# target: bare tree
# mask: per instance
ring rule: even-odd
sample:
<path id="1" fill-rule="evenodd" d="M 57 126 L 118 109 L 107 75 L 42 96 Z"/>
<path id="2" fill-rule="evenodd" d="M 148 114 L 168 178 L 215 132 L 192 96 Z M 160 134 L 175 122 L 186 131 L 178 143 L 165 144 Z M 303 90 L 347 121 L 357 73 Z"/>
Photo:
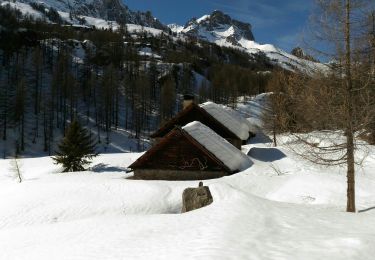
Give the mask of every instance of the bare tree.
<path id="1" fill-rule="evenodd" d="M 272 76 L 268 82 L 266 87 L 266 91 L 270 93 L 268 105 L 263 114 L 263 128 L 266 133 L 272 135 L 273 139 L 273 143 L 276 148 L 277 145 L 277 135 L 286 131 L 292 129 L 291 115 L 291 111 L 289 110 L 288 97 L 285 93 L 291 93 L 288 91 L 289 81 L 289 74 L 286 72 L 281 70 L 273 72 Z"/>
<path id="2" fill-rule="evenodd" d="M 347 212 L 355 212 L 355 164 L 356 138 L 359 132 L 367 128 L 374 112 L 373 107 L 373 91 L 371 91 L 371 84 L 369 67 L 365 66 L 366 52 L 367 48 L 364 39 L 368 39 L 368 30 L 364 27 L 368 14 L 368 1 L 360 0 L 317 0 L 317 13 L 314 30 L 319 33 L 315 34 L 320 42 L 325 41 L 327 43 L 325 50 L 319 53 L 326 54 L 332 62 L 327 69 L 308 76 L 297 73 L 288 83 L 287 95 L 290 99 L 289 104 L 292 108 L 293 113 L 286 114 L 294 124 L 293 131 L 299 133 L 294 135 L 300 143 L 304 144 L 307 149 L 303 153 L 304 157 L 316 163 L 328 165 L 346 165 L 347 171 Z M 315 130 L 320 130 L 318 138 L 308 133 Z"/>

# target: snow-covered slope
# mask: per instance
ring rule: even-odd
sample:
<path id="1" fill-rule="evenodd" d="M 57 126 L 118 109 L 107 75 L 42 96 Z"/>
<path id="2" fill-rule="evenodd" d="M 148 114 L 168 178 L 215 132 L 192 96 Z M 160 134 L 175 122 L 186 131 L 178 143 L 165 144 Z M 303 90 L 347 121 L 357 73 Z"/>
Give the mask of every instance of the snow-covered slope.
<path id="1" fill-rule="evenodd" d="M 249 123 L 250 131 L 254 133 L 258 131 L 263 128 L 263 123 L 264 113 L 269 113 L 271 110 L 270 106 L 269 97 L 274 93 L 270 92 L 268 93 L 263 93 L 256 96 L 250 99 L 247 97 L 240 97 L 238 100 L 237 109 L 242 115 L 242 116 L 246 118 Z"/>
<path id="2" fill-rule="evenodd" d="M 67 1 L 57 0 L 43 0 L 39 1 L 31 0 L 20 0 L 13 2 L 9 2 L 4 0 L 0 0 L 2 5 L 10 3 L 13 7 L 19 9 L 22 13 L 31 15 L 37 18 L 44 18 L 48 19 L 45 14 L 31 7 L 29 3 L 37 3 L 48 8 L 52 8 L 57 11 L 64 21 L 73 24 L 82 26 L 95 26 L 98 28 L 112 28 L 116 29 L 120 24 L 132 24 L 149 27 L 165 31 L 171 30 L 181 35 L 188 35 L 223 46 L 235 48 L 242 50 L 252 55 L 263 54 L 270 59 L 272 63 L 289 70 L 300 70 L 308 73 L 312 73 L 316 70 L 321 71 L 327 69 L 326 65 L 306 59 L 301 58 L 288 53 L 270 44 L 260 44 L 255 41 L 250 24 L 238 21 L 219 11 L 215 11 L 211 14 L 197 19 L 193 18 L 184 26 L 173 24 L 167 26 L 163 24 L 149 13 L 136 12 L 131 10 L 120 0 L 71 0 Z"/>
<path id="3" fill-rule="evenodd" d="M 128 8 L 122 0 L 41 0 L 37 1 L 33 0 L 17 0 L 14 4 L 18 5 L 18 9 L 25 13 L 26 10 L 32 10 L 29 4 L 34 3 L 43 5 L 47 8 L 53 8 L 61 14 L 68 14 L 69 19 L 74 21 L 73 17 L 78 17 L 87 19 L 94 18 L 103 20 L 116 22 L 120 24 L 126 24 L 128 23 L 151 27 L 163 30 L 168 30 L 168 27 L 164 25 L 149 12 L 146 13 L 133 11 Z M 33 10 L 33 17 L 36 12 L 38 16 L 42 15 L 39 11 Z M 9 3 L 9 1 L 1 0 L 4 3 Z M 92 23 L 88 23 L 88 25 L 92 25 Z"/>
<path id="4" fill-rule="evenodd" d="M 251 54 L 256 54 L 263 53 L 275 64 L 289 70 L 296 70 L 296 69 L 308 72 L 312 72 L 315 70 L 325 70 L 326 66 L 320 63 L 315 62 L 297 57 L 282 50 L 270 44 L 260 44 L 255 41 L 250 24 L 240 22 L 219 11 L 214 11 L 212 14 L 204 16 L 198 19 L 194 18 L 187 23 L 183 28 L 175 24 L 170 26 L 170 29 L 175 32 L 190 35 L 222 46 L 238 48 Z"/>
<path id="5" fill-rule="evenodd" d="M 60 168 L 54 164 L 50 157 L 18 160 L 24 182 L 18 183 L 14 173 L 15 169 L 15 160 L 0 160 L 0 259 L 14 260 L 75 259 L 247 259 L 299 259 L 372 260 L 375 254 L 373 243 L 375 235 L 375 150 L 372 146 L 362 168 L 358 167 L 356 183 L 358 214 L 344 213 L 346 198 L 346 181 L 345 170 L 338 167 L 328 168 L 312 165 L 291 153 L 285 143 L 289 138 L 280 136 L 280 147 L 274 149 L 268 142 L 260 143 L 258 139 L 244 147 L 254 164 L 245 171 L 223 178 L 204 181 L 210 188 L 214 201 L 209 207 L 179 215 L 182 205 L 181 194 L 185 188 L 199 186 L 197 181 L 177 182 L 128 180 L 124 169 L 142 155 L 129 153 L 103 155 L 96 157 L 91 170 L 87 172 L 59 174 Z"/>
<path id="6" fill-rule="evenodd" d="M 175 24 L 169 24 L 168 26 L 171 30 L 173 32 L 177 33 L 181 33 L 184 28 L 184 27 L 180 25 L 173 23 Z"/>
<path id="7" fill-rule="evenodd" d="M 181 195 L 185 188 L 198 186 L 198 181 L 146 181 L 125 179 L 133 175 L 125 170 L 143 153 L 129 153 L 107 154 L 96 157 L 89 172 L 59 173 L 62 169 L 54 164 L 50 157 L 19 159 L 0 159 L 0 259 L 14 260 L 121 259 L 297 259 L 373 260 L 375 253 L 373 243 L 375 236 L 375 147 L 361 144 L 357 156 L 367 155 L 361 166 L 356 167 L 356 193 L 357 213 L 345 213 L 346 197 L 346 180 L 345 169 L 340 167 L 329 168 L 315 165 L 294 154 L 290 146 L 296 145 L 289 136 L 278 135 L 279 145 L 276 149 L 260 132 L 242 150 L 254 164 L 242 172 L 222 178 L 203 181 L 209 186 L 214 201 L 210 206 L 179 215 L 182 205 Z M 267 105 L 267 97 L 271 94 L 262 94 L 249 101 L 244 99 L 239 108 L 241 112 L 254 118 L 261 118 L 261 112 Z M 16 173 L 17 166 L 24 182 L 18 184 Z M 317 142 L 321 141 L 318 133 L 314 135 Z"/>
<path id="8" fill-rule="evenodd" d="M 210 41 L 220 38 L 225 39 L 229 43 L 235 46 L 238 46 L 238 41 L 242 39 L 250 40 L 254 40 L 254 37 L 252 33 L 250 24 L 241 22 L 233 19 L 220 11 L 215 11 L 210 15 L 205 15 L 199 19 L 193 18 L 187 23 L 182 30 L 182 32 L 191 35 Z M 175 28 L 179 28 L 176 25 Z"/>

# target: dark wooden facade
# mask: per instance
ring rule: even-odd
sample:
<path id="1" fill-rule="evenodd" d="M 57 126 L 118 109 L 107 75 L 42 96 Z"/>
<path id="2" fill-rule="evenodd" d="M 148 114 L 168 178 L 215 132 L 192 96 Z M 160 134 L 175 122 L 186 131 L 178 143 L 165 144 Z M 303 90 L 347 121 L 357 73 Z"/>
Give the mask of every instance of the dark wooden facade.
<path id="1" fill-rule="evenodd" d="M 231 170 L 226 166 L 216 157 L 186 132 L 177 126 L 162 139 L 129 167 L 134 171 L 134 178 L 139 179 L 168 180 L 198 180 L 216 178 L 232 174 Z"/>
<path id="2" fill-rule="evenodd" d="M 224 138 L 231 143 L 231 144 L 241 150 L 242 140 L 225 126 L 197 104 L 193 103 L 187 107 L 170 120 L 165 124 L 150 137 L 154 139 L 158 142 L 172 130 L 173 130 L 175 126 L 183 126 L 194 121 L 198 121 L 210 128 L 219 135 Z"/>

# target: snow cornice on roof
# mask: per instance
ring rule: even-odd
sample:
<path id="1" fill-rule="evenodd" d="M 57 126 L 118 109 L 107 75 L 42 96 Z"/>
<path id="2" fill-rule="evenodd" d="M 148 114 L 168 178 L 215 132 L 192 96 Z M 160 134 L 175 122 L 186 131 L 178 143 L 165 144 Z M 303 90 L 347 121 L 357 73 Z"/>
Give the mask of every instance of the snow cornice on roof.
<path id="1" fill-rule="evenodd" d="M 252 165 L 252 162 L 248 156 L 243 153 L 231 144 L 226 140 L 217 134 L 212 130 L 203 124 L 197 121 L 194 121 L 181 128 L 186 132 L 209 151 L 213 154 L 227 167 L 234 172 L 238 171 L 242 171 L 248 168 Z"/>
<path id="2" fill-rule="evenodd" d="M 243 140 L 247 140 L 249 138 L 249 134 L 250 130 L 248 125 L 244 118 L 231 108 L 217 104 L 212 102 L 207 102 L 200 105 L 201 109 L 202 108 L 236 135 L 239 139 Z"/>

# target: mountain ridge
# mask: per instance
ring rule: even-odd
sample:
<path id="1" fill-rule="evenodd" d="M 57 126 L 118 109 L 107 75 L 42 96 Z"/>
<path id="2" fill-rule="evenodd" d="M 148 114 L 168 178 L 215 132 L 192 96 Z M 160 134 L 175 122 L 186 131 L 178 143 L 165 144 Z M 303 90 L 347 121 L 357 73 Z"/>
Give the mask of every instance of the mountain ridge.
<path id="1" fill-rule="evenodd" d="M 115 21 L 120 24 L 137 24 L 163 30 L 167 30 L 169 29 L 149 12 L 131 11 L 127 5 L 120 0 L 65 0 L 67 1 L 59 0 L 43 0 L 39 1 L 31 0 L 17 0 L 19 2 L 27 4 L 36 3 L 44 5 L 47 7 L 51 7 L 58 11 L 69 13 L 70 16 L 86 16 L 111 21 Z"/>
<path id="2" fill-rule="evenodd" d="M 252 26 L 248 23 L 244 23 L 234 19 L 220 11 L 216 10 L 208 15 L 204 15 L 199 18 L 191 18 L 183 27 L 175 24 L 169 25 L 169 28 L 176 33 L 189 35 L 196 38 L 214 43 L 220 46 L 231 47 L 236 48 L 253 55 L 260 54 L 264 54 L 276 65 L 291 71 L 299 70 L 308 73 L 312 73 L 316 71 L 323 71 L 327 69 L 326 65 L 322 64 L 315 60 L 310 56 L 298 56 L 287 52 L 271 44 L 261 44 L 256 42 L 252 30 Z"/>
<path id="3" fill-rule="evenodd" d="M 249 40 L 255 40 L 252 31 L 252 27 L 249 23 L 245 23 L 231 18 L 229 15 L 225 14 L 222 11 L 216 10 L 209 15 L 205 15 L 200 18 L 193 18 L 187 22 L 182 31 L 186 34 L 193 36 L 197 36 L 209 40 L 210 36 L 217 37 L 218 36 L 226 36 L 228 41 L 229 41 L 236 46 L 236 42 L 242 38 Z M 201 34 L 204 29 L 211 36 Z M 225 35 L 227 33 L 230 35 Z M 230 32 L 227 31 L 230 30 Z"/>
<path id="4" fill-rule="evenodd" d="M 154 28 L 169 33 L 179 34 L 193 39 L 197 39 L 213 43 L 220 46 L 234 48 L 247 53 L 251 56 L 261 55 L 265 55 L 274 65 L 290 71 L 300 71 L 311 74 L 317 71 L 327 71 L 327 65 L 318 62 L 312 59 L 308 59 L 291 54 L 271 44 L 261 44 L 256 42 L 252 31 L 252 27 L 250 23 L 245 23 L 232 18 L 221 11 L 215 10 L 211 14 L 203 16 L 199 18 L 192 18 L 183 26 L 173 24 L 168 26 L 163 24 L 149 12 L 132 11 L 120 0 L 70 0 L 66 1 L 58 0 L 44 0 L 40 1 L 28 0 L 19 0 L 12 4 L 17 8 L 16 3 L 24 3 L 28 4 L 35 3 L 41 4 L 56 9 L 66 22 L 71 24 L 95 26 L 101 28 L 112 29 L 113 25 L 112 21 L 117 22 L 117 25 L 134 24 L 142 26 Z M 3 0 L 0 0 L 3 3 L 10 3 Z"/>

